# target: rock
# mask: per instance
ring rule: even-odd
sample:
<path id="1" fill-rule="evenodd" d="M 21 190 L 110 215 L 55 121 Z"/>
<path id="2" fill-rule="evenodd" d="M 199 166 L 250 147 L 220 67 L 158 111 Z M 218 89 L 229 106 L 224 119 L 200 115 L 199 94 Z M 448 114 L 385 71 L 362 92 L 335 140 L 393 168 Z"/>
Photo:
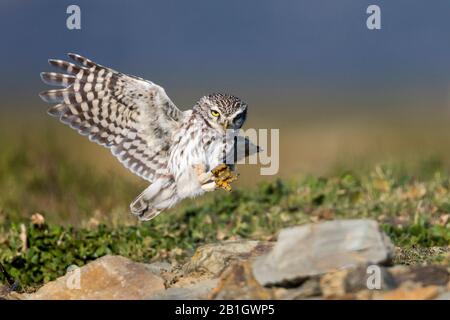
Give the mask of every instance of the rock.
<path id="1" fill-rule="evenodd" d="M 393 275 L 395 279 L 398 283 L 403 283 L 408 281 L 420 284 L 420 285 L 425 286 L 433 285 L 440 286 L 444 286 L 448 283 L 450 279 L 450 275 L 448 271 L 445 267 L 441 266 L 430 265 L 428 266 L 396 266 L 390 269 L 390 271 Z"/>
<path id="2" fill-rule="evenodd" d="M 432 299 L 438 296 L 439 292 L 439 287 L 435 286 L 429 286 L 425 287 L 420 287 L 411 289 L 401 288 L 385 293 L 379 296 L 378 299 L 387 300 L 427 300 Z"/>
<path id="3" fill-rule="evenodd" d="M 198 248 L 189 262 L 185 265 L 184 269 L 185 273 L 188 273 L 196 271 L 207 272 L 213 275 L 217 276 L 228 266 L 233 262 L 241 260 L 246 260 L 258 256 L 267 252 L 272 248 L 273 244 L 269 242 L 265 242 L 246 240 L 238 240 L 236 241 L 225 241 L 220 243 L 204 245 Z"/>
<path id="4" fill-rule="evenodd" d="M 273 290 L 265 288 L 258 283 L 254 278 L 252 272 L 251 263 L 247 261 L 245 262 L 235 263 L 226 270 L 222 275 L 218 285 L 214 290 L 211 296 L 212 299 L 221 300 L 232 300 L 236 299 L 249 300 L 254 300 L 273 299 L 275 298 Z"/>
<path id="5" fill-rule="evenodd" d="M 277 285 L 290 286 L 297 285 L 309 277 L 320 275 L 341 269 L 355 267 L 359 265 L 376 264 L 385 264 L 391 261 L 394 248 L 388 237 L 380 230 L 377 222 L 372 220 L 335 220 L 284 229 L 280 232 L 277 243 L 269 253 L 256 259 L 253 264 L 253 272 L 257 280 L 263 285 Z"/>
<path id="6" fill-rule="evenodd" d="M 153 298 L 157 299 L 205 299 L 210 292 L 212 283 L 217 285 L 218 279 L 217 279 L 224 270 L 234 263 L 250 259 L 263 253 L 267 253 L 272 246 L 270 242 L 266 242 L 243 240 L 236 241 L 226 241 L 218 243 L 204 245 L 198 248 L 188 263 L 181 267 L 177 266 L 170 268 L 168 264 L 154 263 L 148 266 L 152 271 L 165 279 L 166 287 L 171 287 Z"/>
<path id="7" fill-rule="evenodd" d="M 26 294 L 21 298 L 36 300 L 73 300 L 96 299 L 141 299 L 146 298 L 157 292 L 165 289 L 163 279 L 151 272 L 145 264 L 134 262 L 126 258 L 119 256 L 104 256 L 80 268 L 73 271 L 69 271 L 66 275 L 46 284 L 36 292 L 31 294 Z M 79 279 L 79 287 L 77 284 L 77 279 Z"/>
<path id="8" fill-rule="evenodd" d="M 217 285 L 219 280 L 217 279 L 210 279 L 208 280 L 203 280 L 187 286 L 183 287 L 173 287 L 166 290 L 155 295 L 150 297 L 150 299 L 155 300 L 192 300 L 207 299 Z"/>

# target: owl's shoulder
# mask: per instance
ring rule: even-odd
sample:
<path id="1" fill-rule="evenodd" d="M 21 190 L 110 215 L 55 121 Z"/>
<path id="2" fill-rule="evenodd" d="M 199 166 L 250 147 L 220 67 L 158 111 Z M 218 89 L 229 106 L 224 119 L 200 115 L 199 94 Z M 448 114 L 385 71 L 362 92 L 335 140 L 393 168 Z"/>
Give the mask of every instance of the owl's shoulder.
<path id="1" fill-rule="evenodd" d="M 193 110 L 192 109 L 190 110 L 183 111 L 183 119 L 182 117 L 183 121 L 184 121 L 188 119 L 192 118 L 193 114 Z"/>

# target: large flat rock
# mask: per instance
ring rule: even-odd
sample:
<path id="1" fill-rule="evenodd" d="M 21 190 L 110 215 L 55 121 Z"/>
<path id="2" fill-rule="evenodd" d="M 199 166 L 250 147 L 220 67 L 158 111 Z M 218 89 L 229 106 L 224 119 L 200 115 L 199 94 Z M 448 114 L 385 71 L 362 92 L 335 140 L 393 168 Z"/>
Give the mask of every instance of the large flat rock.
<path id="1" fill-rule="evenodd" d="M 377 221 L 361 219 L 363 220 L 338 220 L 293 227 L 282 230 L 274 247 L 268 254 L 256 258 L 252 267 L 255 278 L 263 285 L 292 285 L 300 282 L 308 278 L 346 268 L 352 268 L 360 265 L 375 264 L 382 264 L 388 262 L 392 259 L 394 248 L 388 237 L 380 230 Z"/>
<path id="2" fill-rule="evenodd" d="M 164 282 L 162 278 L 154 274 L 145 264 L 134 262 L 126 258 L 119 256 L 104 256 L 76 270 L 68 272 L 66 275 L 46 284 L 34 293 L 22 296 L 23 299 L 27 299 L 38 300 L 42 299 L 49 300 L 73 300 L 96 299 L 118 299 L 122 300 L 147 298 L 152 295 L 165 289 Z"/>

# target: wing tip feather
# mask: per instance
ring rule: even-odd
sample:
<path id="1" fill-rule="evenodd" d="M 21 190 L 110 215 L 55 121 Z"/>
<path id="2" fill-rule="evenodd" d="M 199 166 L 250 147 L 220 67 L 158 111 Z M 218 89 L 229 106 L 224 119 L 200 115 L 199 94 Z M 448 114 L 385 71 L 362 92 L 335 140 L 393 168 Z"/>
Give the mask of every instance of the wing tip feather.
<path id="1" fill-rule="evenodd" d="M 51 107 L 47 109 L 47 114 L 54 117 L 60 117 L 64 114 L 65 108 L 65 106 L 61 104 L 59 104 L 57 105 L 51 106 Z"/>
<path id="2" fill-rule="evenodd" d="M 49 91 L 47 90 L 45 91 L 43 91 L 38 94 L 41 99 L 45 102 L 50 103 L 51 101 L 49 99 Z"/>

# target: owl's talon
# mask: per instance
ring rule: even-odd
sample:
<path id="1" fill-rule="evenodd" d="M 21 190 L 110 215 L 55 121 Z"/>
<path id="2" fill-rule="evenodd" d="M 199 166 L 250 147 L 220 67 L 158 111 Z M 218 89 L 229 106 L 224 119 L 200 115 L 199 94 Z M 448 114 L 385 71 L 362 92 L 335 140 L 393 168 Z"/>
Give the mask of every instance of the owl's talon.
<path id="1" fill-rule="evenodd" d="M 216 167 L 211 170 L 211 171 L 215 178 L 214 178 L 216 185 L 217 188 L 221 188 L 227 191 L 231 191 L 232 189 L 230 183 L 236 180 L 237 180 L 237 175 L 232 172 L 229 167 L 225 164 L 221 164 Z"/>
<path id="2" fill-rule="evenodd" d="M 228 166 L 225 164 L 219 164 L 219 165 L 212 169 L 211 171 L 213 174 L 213 175 L 217 177 L 221 173 L 228 170 L 229 171 L 230 171 Z"/>

